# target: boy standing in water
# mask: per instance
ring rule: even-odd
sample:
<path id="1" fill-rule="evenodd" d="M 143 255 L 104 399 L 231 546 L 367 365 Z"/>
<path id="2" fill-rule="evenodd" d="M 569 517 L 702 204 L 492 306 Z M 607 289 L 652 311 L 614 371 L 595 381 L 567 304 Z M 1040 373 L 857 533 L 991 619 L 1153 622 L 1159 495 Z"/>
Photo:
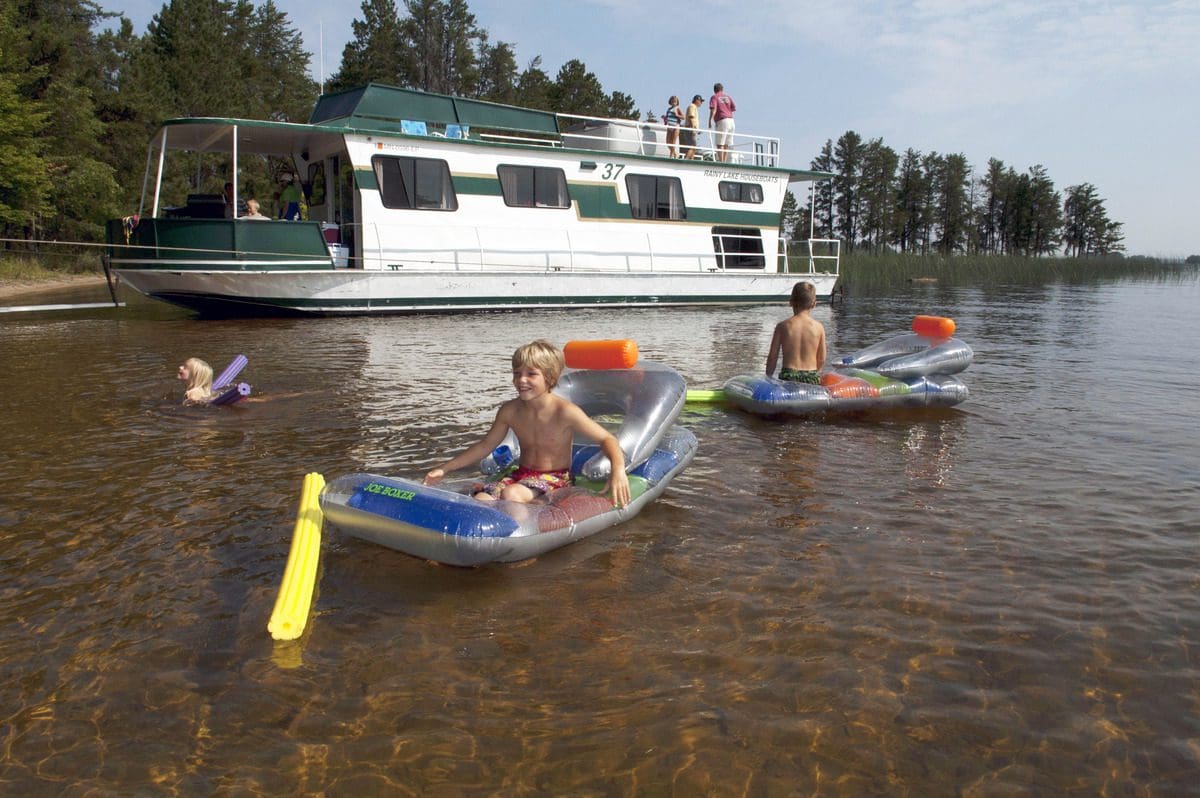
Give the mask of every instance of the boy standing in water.
<path id="1" fill-rule="evenodd" d="M 519 347 L 512 356 L 513 384 L 519 396 L 501 405 L 489 430 L 483 439 L 426 475 L 423 484 L 434 485 L 441 481 L 446 473 L 478 462 L 502 442 L 510 428 L 516 436 L 521 451 L 518 469 L 496 482 L 485 486 L 475 494 L 475 499 L 529 502 L 556 489 L 570 485 L 572 480 L 570 472 L 573 436 L 577 433 L 597 441 L 611 464 L 611 475 L 605 487 L 616 507 L 629 504 L 631 494 L 622 451 L 616 438 L 575 404 L 551 393 L 566 365 L 561 350 L 543 339 Z"/>
<path id="2" fill-rule="evenodd" d="M 776 325 L 770 347 L 766 365 L 766 376 L 773 376 L 777 362 L 782 354 L 782 367 L 778 379 L 820 385 L 819 370 L 824 364 L 826 357 L 826 339 L 823 325 L 811 317 L 811 311 L 816 303 L 815 286 L 808 282 L 800 282 L 793 287 L 790 303 L 794 315 Z"/>

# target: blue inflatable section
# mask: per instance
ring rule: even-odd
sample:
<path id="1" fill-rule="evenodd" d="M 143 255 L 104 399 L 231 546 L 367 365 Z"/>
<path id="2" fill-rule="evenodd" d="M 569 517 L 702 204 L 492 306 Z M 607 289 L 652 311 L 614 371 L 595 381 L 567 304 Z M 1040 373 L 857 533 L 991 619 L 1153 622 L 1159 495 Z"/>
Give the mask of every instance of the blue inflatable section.
<path id="1" fill-rule="evenodd" d="M 416 490 L 414 485 L 384 478 L 376 478 L 355 489 L 346 503 L 347 506 L 419 527 L 452 535 L 479 537 L 508 537 L 519 529 L 518 523 L 511 517 L 471 498 L 436 490 Z"/>
<path id="2" fill-rule="evenodd" d="M 628 471 L 628 475 L 642 477 L 652 484 L 660 480 L 675 467 L 678 459 L 670 450 L 658 449 L 645 461 L 636 467 Z M 576 445 L 573 450 L 571 469 L 573 475 L 578 478 L 582 476 L 582 468 L 601 451 L 599 446 L 593 445 Z"/>
<path id="3" fill-rule="evenodd" d="M 647 460 L 636 468 L 629 472 L 631 476 L 638 476 L 646 479 L 649 484 L 656 484 L 667 476 L 676 466 L 679 458 L 672 452 L 666 450 L 658 449 Z"/>

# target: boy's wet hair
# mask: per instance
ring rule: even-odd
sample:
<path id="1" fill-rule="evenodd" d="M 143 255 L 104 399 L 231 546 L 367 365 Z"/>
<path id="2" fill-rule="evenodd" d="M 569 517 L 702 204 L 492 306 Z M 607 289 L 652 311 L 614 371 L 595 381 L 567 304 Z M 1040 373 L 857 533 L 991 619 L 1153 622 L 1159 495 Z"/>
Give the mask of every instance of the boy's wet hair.
<path id="1" fill-rule="evenodd" d="M 544 375 L 548 387 L 553 388 L 557 383 L 565 367 L 564 355 L 560 349 L 548 341 L 540 339 L 519 347 L 512 355 L 512 367 L 514 371 L 523 367 L 532 367 L 537 369 Z"/>
<path id="2" fill-rule="evenodd" d="M 816 293 L 815 286 L 809 282 L 799 282 L 794 285 L 791 294 L 790 303 L 795 310 L 806 310 L 814 308 L 816 304 Z"/>

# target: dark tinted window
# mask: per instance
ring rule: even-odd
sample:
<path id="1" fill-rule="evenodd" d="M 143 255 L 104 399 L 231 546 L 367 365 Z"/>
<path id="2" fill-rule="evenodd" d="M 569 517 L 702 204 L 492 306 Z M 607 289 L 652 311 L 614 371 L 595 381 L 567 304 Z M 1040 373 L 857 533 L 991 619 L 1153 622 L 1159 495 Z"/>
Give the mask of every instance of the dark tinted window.
<path id="1" fill-rule="evenodd" d="M 629 174 L 626 179 L 632 217 L 642 219 L 686 220 L 687 212 L 679 178 L 658 176 Z"/>
<path id="2" fill-rule="evenodd" d="M 761 185 L 754 183 L 748 183 L 728 181 L 720 181 L 719 186 L 719 193 L 721 200 L 729 202 L 740 202 L 761 204 L 763 200 L 763 193 Z"/>
<path id="3" fill-rule="evenodd" d="M 383 204 L 386 208 L 410 209 L 457 210 L 457 200 L 447 163 L 442 160 L 406 157 L 374 156 L 372 163 Z"/>
<path id="4" fill-rule="evenodd" d="M 563 170 L 554 168 L 502 165 L 497 170 L 505 203 L 514 207 L 570 208 L 570 198 Z"/>

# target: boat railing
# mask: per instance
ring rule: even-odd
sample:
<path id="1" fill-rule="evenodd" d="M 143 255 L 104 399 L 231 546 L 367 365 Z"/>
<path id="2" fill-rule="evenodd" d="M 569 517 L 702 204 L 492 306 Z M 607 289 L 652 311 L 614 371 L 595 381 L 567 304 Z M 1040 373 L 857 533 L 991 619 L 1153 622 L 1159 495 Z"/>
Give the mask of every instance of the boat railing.
<path id="1" fill-rule="evenodd" d="M 791 273 L 840 274 L 840 239 L 828 239 L 812 238 L 796 241 L 781 237 L 779 241 L 779 270 Z"/>
<path id="2" fill-rule="evenodd" d="M 348 265 L 369 270 L 440 269 L 451 271 L 477 271 L 496 268 L 556 272 L 585 270 L 644 272 L 668 271 L 723 272 L 799 272 L 802 259 L 781 257 L 777 261 L 765 247 L 772 245 L 773 236 L 738 234 L 737 229 L 715 230 L 709 235 L 697 236 L 695 229 L 680 231 L 595 231 L 584 229 L 467 226 L 439 227 L 374 223 L 342 225 L 343 240 L 358 240 L 360 253 Z M 807 273 L 827 273 L 819 266 L 838 268 L 836 241 L 833 253 L 813 252 L 807 262 Z"/>
<path id="3" fill-rule="evenodd" d="M 565 228 L 348 223 L 337 226 L 313 222 L 253 222 L 233 220 L 192 220 L 176 229 L 170 220 L 144 220 L 132 238 L 122 232 L 120 219 L 109 223 L 107 251 L 117 262 L 140 263 L 187 261 L 190 268 L 256 268 L 274 263 L 295 267 L 354 268 L 377 271 L 431 268 L 451 272 L 476 272 L 498 268 L 517 271 L 694 272 L 838 274 L 841 241 L 822 238 L 791 243 L 765 230 L 717 226 L 700 233 L 693 226 L 675 230 L 647 229 L 624 231 Z"/>
<path id="4" fill-rule="evenodd" d="M 718 161 L 714 130 L 701 129 L 695 130 L 697 140 L 694 147 L 677 142 L 669 145 L 666 139 L 669 130 L 683 131 L 687 128 L 669 126 L 656 122 L 609 118 L 557 113 L 563 147 L 666 157 L 682 157 L 686 150 L 695 149 L 699 160 Z M 758 136 L 734 132 L 730 147 L 732 151 L 728 163 L 772 167 L 780 165 L 780 140 L 775 137 Z M 676 156 L 671 155 L 671 146 L 676 150 Z"/>
<path id="5" fill-rule="evenodd" d="M 500 143 L 529 144 L 553 148 L 562 146 L 560 142 L 544 138 L 538 138 L 526 136 L 520 136 L 498 133 L 481 132 L 479 135 L 480 140 L 492 141 Z"/>

